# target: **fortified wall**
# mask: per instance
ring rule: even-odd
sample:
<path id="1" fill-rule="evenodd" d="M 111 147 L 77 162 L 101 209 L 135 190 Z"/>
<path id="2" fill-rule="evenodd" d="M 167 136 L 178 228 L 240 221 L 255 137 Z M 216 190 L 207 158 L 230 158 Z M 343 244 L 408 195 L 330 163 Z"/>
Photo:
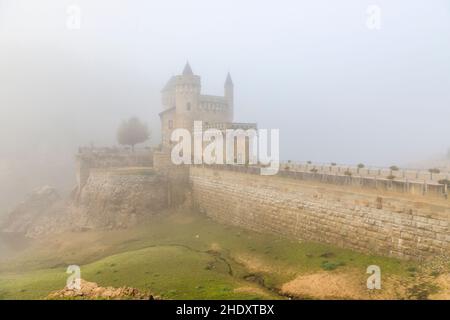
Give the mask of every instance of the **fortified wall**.
<path id="1" fill-rule="evenodd" d="M 79 192 L 82 189 L 86 183 L 92 170 L 110 168 L 135 167 L 153 167 L 153 150 L 147 148 L 143 149 L 136 149 L 134 152 L 129 149 L 117 148 L 106 148 L 80 147 L 76 156 L 77 164 L 77 188 Z"/>
<path id="2" fill-rule="evenodd" d="M 76 220 L 77 225 L 83 226 L 86 228 L 118 228 L 128 227 L 134 225 L 148 217 L 159 213 L 168 206 L 168 191 L 169 183 L 167 177 L 155 171 L 151 168 L 109 168 L 107 169 L 91 169 L 89 177 L 83 188 L 79 193 L 76 202 L 77 211 Z"/>
<path id="3" fill-rule="evenodd" d="M 72 217 L 75 225 L 85 228 L 122 228 L 134 225 L 153 215 L 159 214 L 169 207 L 178 206 L 186 201 L 186 192 L 189 188 L 188 167 L 169 167 L 170 163 L 166 154 L 157 151 L 146 149 L 131 151 L 122 149 L 102 148 L 87 148 L 81 149 L 77 156 L 78 169 L 77 174 L 77 185 L 72 195 L 73 211 Z"/>
<path id="4" fill-rule="evenodd" d="M 260 176 L 257 168 L 217 166 L 213 167 L 199 167 L 190 168 L 190 179 L 194 201 L 198 209 L 219 222 L 230 224 L 261 232 L 266 232 L 294 239 L 323 242 L 368 253 L 408 259 L 421 259 L 425 257 L 450 253 L 450 204 L 441 193 L 442 189 L 436 189 L 433 194 L 424 195 L 420 188 L 415 195 L 413 187 L 406 192 L 405 186 L 397 186 L 397 190 L 391 185 L 392 181 L 380 183 L 381 189 L 369 184 L 366 188 L 358 179 L 343 177 L 332 178 L 310 173 L 301 173 L 284 172 L 277 176 Z"/>
<path id="5" fill-rule="evenodd" d="M 421 181 L 386 179 L 368 175 L 352 176 L 333 173 L 299 171 L 291 166 L 288 170 L 284 165 L 277 176 L 261 176 L 259 167 L 230 165 L 212 166 L 173 166 L 166 153 L 155 151 L 150 166 L 136 167 L 134 161 L 126 160 L 128 167 L 119 161 L 115 163 L 103 156 L 101 161 L 93 162 L 91 156 L 79 156 L 79 176 L 86 175 L 77 192 L 77 203 L 84 225 L 95 227 L 118 227 L 131 225 L 168 207 L 177 206 L 190 199 L 195 208 L 222 223 L 230 224 L 261 232 L 266 232 L 293 239 L 328 243 L 363 252 L 407 259 L 420 259 L 432 256 L 450 254 L 450 202 L 445 185 L 430 181 Z"/>

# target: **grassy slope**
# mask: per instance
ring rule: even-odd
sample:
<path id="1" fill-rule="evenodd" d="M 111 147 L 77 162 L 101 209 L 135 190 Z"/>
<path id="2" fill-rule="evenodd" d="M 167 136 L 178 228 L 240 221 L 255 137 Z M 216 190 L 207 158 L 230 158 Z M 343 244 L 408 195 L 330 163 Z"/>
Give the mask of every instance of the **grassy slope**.
<path id="1" fill-rule="evenodd" d="M 0 264 L 0 299 L 19 299 L 24 298 L 37 299 L 44 298 L 49 292 L 64 287 L 66 278 L 65 269 L 70 264 L 81 265 L 82 278 L 105 286 L 130 286 L 142 289 L 147 289 L 164 298 L 179 299 L 244 299 L 281 298 L 275 292 L 267 289 L 279 287 L 296 276 L 328 269 L 351 270 L 360 273 L 362 279 L 367 278 L 366 267 L 374 264 L 381 267 L 384 276 L 394 275 L 407 278 L 411 275 L 409 271 L 417 266 L 413 263 L 400 261 L 393 259 L 361 254 L 327 245 L 312 243 L 301 243 L 218 224 L 205 217 L 198 215 L 175 214 L 168 217 L 160 217 L 147 224 L 129 230 L 76 233 L 50 238 L 35 244 L 13 260 Z"/>

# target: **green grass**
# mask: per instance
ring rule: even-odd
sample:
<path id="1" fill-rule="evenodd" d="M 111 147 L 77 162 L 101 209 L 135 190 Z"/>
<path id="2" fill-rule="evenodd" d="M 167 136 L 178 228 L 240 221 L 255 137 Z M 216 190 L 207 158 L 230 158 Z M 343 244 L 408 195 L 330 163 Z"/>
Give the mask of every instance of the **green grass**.
<path id="1" fill-rule="evenodd" d="M 120 254 L 109 257 L 83 267 L 83 276 L 89 279 L 93 279 L 105 286 L 130 286 L 149 290 L 156 293 L 164 298 L 173 299 L 203 299 L 252 298 L 253 296 L 232 293 L 234 288 L 244 285 L 244 281 L 239 280 L 228 274 L 228 267 L 223 261 L 217 260 L 206 253 L 196 252 L 181 246 L 157 246 Z M 98 274 L 98 270 L 102 271 Z"/>
<path id="2" fill-rule="evenodd" d="M 92 231 L 55 237 L 36 243 L 14 259 L 0 264 L 0 299 L 44 299 L 51 291 L 63 288 L 67 277 L 64 269 L 71 264 L 80 265 L 82 279 L 95 282 L 102 286 L 129 286 L 150 291 L 167 299 L 241 299 L 284 298 L 276 294 L 277 287 L 301 274 L 316 272 L 332 272 L 350 270 L 360 272 L 362 277 L 366 277 L 366 268 L 370 265 L 379 265 L 384 275 L 408 276 L 417 264 L 376 256 L 366 255 L 324 244 L 293 241 L 219 224 L 202 215 L 177 214 L 153 219 L 147 224 L 131 229 L 116 231 Z M 241 257 L 249 257 L 264 267 L 254 271 Z M 249 292 L 233 291 L 243 287 L 251 287 L 260 290 Z"/>
<path id="3" fill-rule="evenodd" d="M 52 291 L 61 289 L 65 286 L 67 275 L 64 268 L 59 268 L 55 269 L 49 269 L 37 271 L 33 271 L 19 274 L 0 274 L 0 299 L 40 299 L 44 298 Z"/>

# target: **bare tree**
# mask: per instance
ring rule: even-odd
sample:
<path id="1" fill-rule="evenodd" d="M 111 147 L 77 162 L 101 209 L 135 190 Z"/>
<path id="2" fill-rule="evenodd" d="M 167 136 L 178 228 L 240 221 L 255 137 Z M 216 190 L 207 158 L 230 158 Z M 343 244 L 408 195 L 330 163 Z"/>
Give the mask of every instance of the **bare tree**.
<path id="1" fill-rule="evenodd" d="M 142 123 L 137 117 L 133 117 L 128 120 L 124 120 L 118 129 L 117 134 L 117 139 L 120 145 L 130 145 L 134 153 L 134 145 L 147 141 L 150 137 L 150 132 L 146 123 Z"/>

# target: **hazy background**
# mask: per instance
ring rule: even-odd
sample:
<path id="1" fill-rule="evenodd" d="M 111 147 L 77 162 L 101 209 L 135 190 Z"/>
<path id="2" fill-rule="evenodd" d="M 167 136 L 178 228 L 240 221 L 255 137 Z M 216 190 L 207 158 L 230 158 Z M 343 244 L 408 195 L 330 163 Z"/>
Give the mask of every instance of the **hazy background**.
<path id="1" fill-rule="evenodd" d="M 78 146 L 93 143 L 98 146 L 115 144 L 115 130 L 122 119 L 135 115 L 148 122 L 153 132 L 152 145 L 159 144 L 160 90 L 171 75 L 180 73 L 186 61 L 190 61 L 194 72 L 202 76 L 203 93 L 222 94 L 226 72 L 231 72 L 235 85 L 235 121 L 257 122 L 260 128 L 280 128 L 282 159 L 346 163 L 363 163 L 375 165 L 406 164 L 444 154 L 450 144 L 450 2 L 446 0 L 417 1 L 407 0 L 366 1 L 362 0 L 266 1 L 202 1 L 86 0 L 82 1 L 46 0 L 0 0 L 0 215 L 34 188 L 46 184 L 54 185 L 67 192 L 74 184 L 74 154 Z M 366 28 L 367 6 L 377 4 L 382 10 L 381 31 Z M 66 27 L 67 5 L 76 4 L 81 8 L 81 30 L 71 30 Z"/>

